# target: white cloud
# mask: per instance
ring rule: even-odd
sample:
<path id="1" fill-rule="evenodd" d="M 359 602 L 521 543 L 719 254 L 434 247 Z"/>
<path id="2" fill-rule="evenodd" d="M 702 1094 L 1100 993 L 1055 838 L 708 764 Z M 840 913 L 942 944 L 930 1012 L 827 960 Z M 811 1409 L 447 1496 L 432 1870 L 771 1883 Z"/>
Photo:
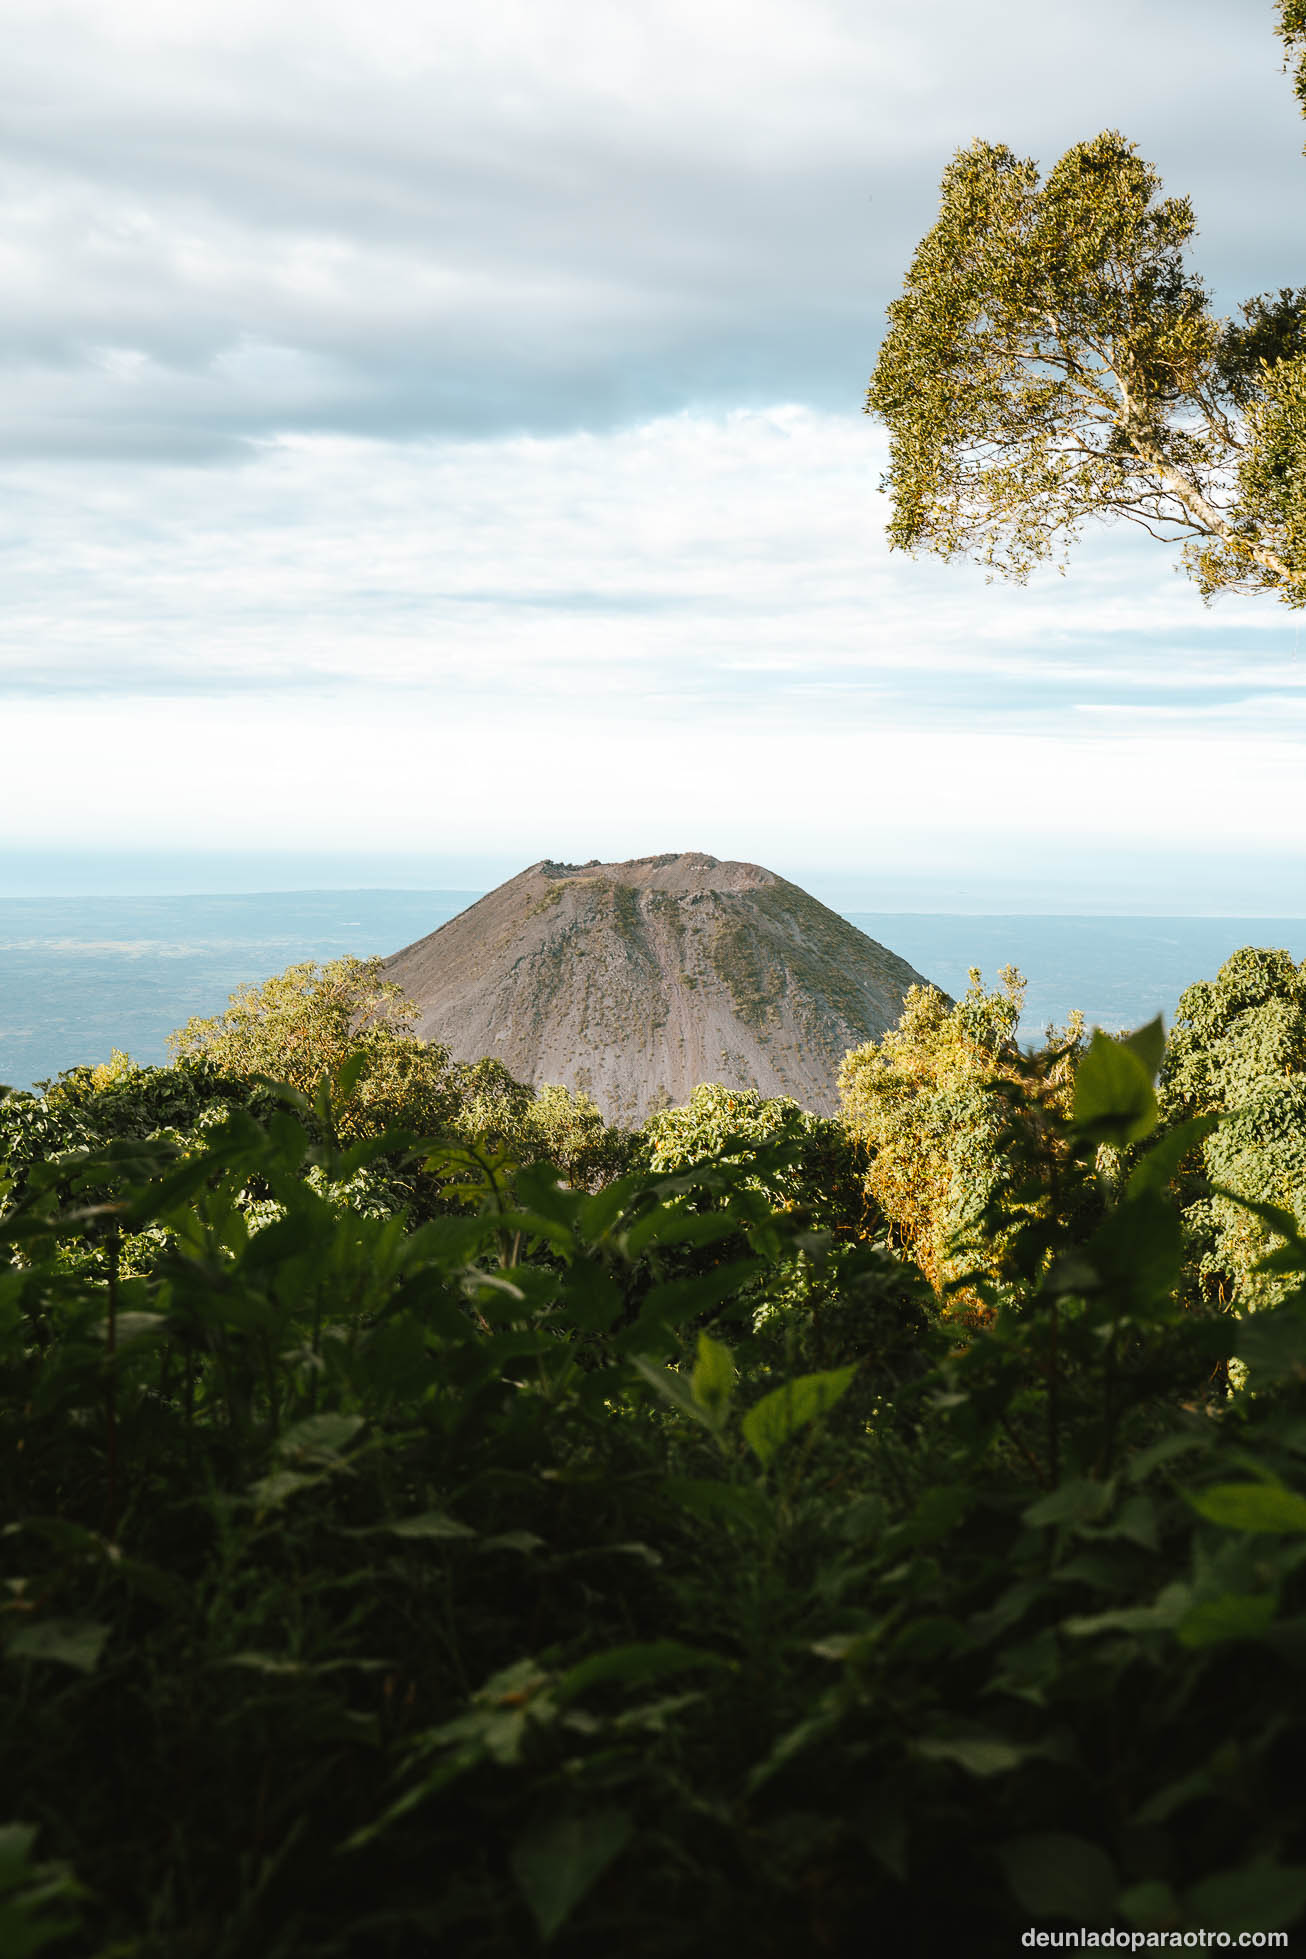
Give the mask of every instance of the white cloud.
<path id="1" fill-rule="evenodd" d="M 309 0 L 0 0 L 7 44 L 0 208 L 0 452 L 5 604 L 0 633 L 9 836 L 23 814 L 31 841 L 368 847 L 591 856 L 691 845 L 788 863 L 990 864 L 1019 850 L 1270 847 L 1292 836 L 1304 686 L 1293 623 L 1270 605 L 1225 601 L 1207 613 L 1155 544 L 1122 529 L 1080 548 L 1068 579 L 986 588 L 977 570 L 889 558 L 875 489 L 884 444 L 857 411 L 881 322 L 951 151 L 980 133 L 1044 158 L 1112 123 L 1137 137 L 1173 189 L 1192 190 L 1221 301 L 1293 277 L 1302 131 L 1268 18 L 1202 0 L 1102 0 L 1091 35 L 1071 0 L 1017 0 L 1001 14 L 942 0 L 904 9 L 856 0 L 648 0 L 497 0 L 480 8 Z"/>
<path id="2" fill-rule="evenodd" d="M 867 421 L 787 406 L 710 418 L 684 414 L 616 433 L 398 445 L 326 436 L 268 443 L 239 469 L 33 463 L 12 470 L 0 504 L 8 534 L 7 617 L 0 624 L 0 674 L 14 692 L 200 693 L 347 690 L 407 712 L 406 696 L 437 697 L 453 717 L 490 702 L 509 724 L 550 710 L 635 712 L 675 726 L 715 711 L 754 727 L 1009 725 L 1048 732 L 1072 714 L 1126 703 L 1131 714 L 1167 709 L 1196 731 L 1207 711 L 1273 693 L 1291 708 L 1302 677 L 1284 615 L 1263 603 L 1226 600 L 1207 612 L 1155 543 L 1124 528 L 1083 547 L 1065 581 L 1048 572 L 1023 591 L 986 585 L 976 568 L 911 562 L 887 553 L 876 486 L 884 441 Z"/>
<path id="3" fill-rule="evenodd" d="M 0 341 L 11 379 L 0 434 L 10 453 L 219 454 L 244 437 L 326 428 L 384 435 L 612 425 L 689 403 L 720 406 L 786 397 L 855 408 L 872 359 L 884 305 L 934 207 L 938 174 L 953 150 L 981 133 L 1050 160 L 1068 145 L 1114 123 L 1138 139 L 1173 188 L 1192 191 L 1203 227 L 1202 258 L 1225 302 L 1293 276 L 1300 131 L 1268 13 L 1164 0 L 1102 0 L 1090 34 L 1072 0 L 1015 0 L 1001 12 L 930 0 L 910 9 L 852 0 L 739 0 L 711 7 L 670 0 L 622 10 L 603 0 L 497 0 L 483 7 L 286 0 L 276 7 L 195 0 L 180 8 L 123 0 L 7 0 L 0 255 L 7 300 Z"/>

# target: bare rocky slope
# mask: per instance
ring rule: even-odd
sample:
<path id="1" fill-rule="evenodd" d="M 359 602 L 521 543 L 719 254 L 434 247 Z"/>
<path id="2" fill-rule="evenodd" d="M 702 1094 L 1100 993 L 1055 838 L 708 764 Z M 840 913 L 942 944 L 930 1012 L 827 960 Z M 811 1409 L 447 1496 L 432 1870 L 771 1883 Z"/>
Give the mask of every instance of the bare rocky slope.
<path id="1" fill-rule="evenodd" d="M 762 867 L 691 852 L 610 864 L 541 862 L 520 873 L 431 934 L 386 959 L 385 970 L 423 1010 L 416 1031 L 466 1060 L 493 1055 L 522 1081 L 562 1083 L 589 1093 L 609 1120 L 636 1124 L 655 1106 L 683 1101 L 701 1081 L 788 1095 L 820 1114 L 834 1111 L 838 1065 L 849 1047 L 880 1037 L 898 1019 L 906 989 L 922 978 L 912 967 L 800 889 Z"/>

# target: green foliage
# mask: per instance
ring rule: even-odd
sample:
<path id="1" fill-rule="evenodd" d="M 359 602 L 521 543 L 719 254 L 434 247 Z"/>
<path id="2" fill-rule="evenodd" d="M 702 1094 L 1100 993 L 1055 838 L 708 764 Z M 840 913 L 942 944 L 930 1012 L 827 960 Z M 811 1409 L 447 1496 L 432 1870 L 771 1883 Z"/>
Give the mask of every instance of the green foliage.
<path id="1" fill-rule="evenodd" d="M 1036 564 L 1073 542 L 1089 518 L 1127 518 L 1163 540 L 1182 542 L 1185 565 L 1206 598 L 1221 589 L 1268 590 L 1293 607 L 1306 604 L 1306 355 L 1306 290 L 1248 301 L 1241 325 L 1213 317 L 1207 288 L 1184 262 L 1196 223 L 1187 198 L 1165 198 L 1156 172 L 1118 132 L 1108 131 L 1070 149 L 1041 182 L 1035 162 L 985 141 L 959 152 L 943 173 L 939 219 L 917 249 L 870 382 L 866 405 L 890 430 L 891 545 L 974 559 L 991 572 L 1023 582 Z M 1299 0 L 1282 0 L 1281 28 L 1290 51 L 1303 45 Z"/>
<path id="2" fill-rule="evenodd" d="M 1244 948 L 1225 962 L 1215 980 L 1188 987 L 1181 999 L 1162 1075 L 1162 1111 L 1168 1123 L 1221 1116 L 1189 1157 L 1181 1189 L 1195 1295 L 1221 1307 L 1237 1301 L 1244 1308 L 1274 1304 L 1290 1290 L 1290 1277 L 1265 1268 L 1263 1262 L 1285 1243 L 1284 1232 L 1306 1227 L 1306 963 L 1300 966 L 1283 950 Z M 1286 1214 L 1278 1222 L 1264 1207 Z"/>
<path id="3" fill-rule="evenodd" d="M 1277 0 L 1278 30 L 1284 45 L 1284 64 L 1286 69 L 1295 59 L 1294 88 L 1303 112 L 1306 116 L 1306 0 Z"/>
<path id="4" fill-rule="evenodd" d="M 1249 1023 L 1298 984 L 1270 955 L 1251 956 L 1210 1006 L 1216 1042 L 1178 1044 L 1156 1101 L 1157 1029 L 1073 1054 L 1015 1048 L 1012 992 L 938 1006 L 890 1058 L 927 1099 L 947 1075 L 987 1082 L 983 1129 L 997 1166 L 973 1223 L 990 1254 L 971 1282 L 988 1315 L 960 1341 L 904 1261 L 862 1241 L 858 1179 L 844 1220 L 814 1224 L 822 1131 L 783 1104 L 725 1108 L 723 1090 L 644 1137 L 644 1159 L 592 1188 L 487 1143 L 341 1133 L 349 1076 L 222 1103 L 175 1135 L 132 1128 L 44 1155 L 38 1130 L 60 1140 L 58 1098 L 25 1098 L 5 1138 L 21 1155 L 0 1220 L 0 1769 L 19 1818 L 0 1831 L 0 1927 L 6 1952 L 57 1948 L 71 1959 L 404 1959 L 421 1952 L 671 1959 L 707 1951 L 782 1954 L 898 1950 L 1011 1953 L 1030 1924 L 1177 1931 L 1293 1927 L 1306 1907 L 1300 1665 L 1306 1646 L 1306 1242 L 1279 1212 L 1276 1305 L 1250 1322 L 1185 1306 L 1183 1231 L 1167 1185 L 1220 1129 L 1164 1126 L 1185 1069 L 1212 1099 L 1231 1056 L 1289 1052 Z M 339 1201 L 362 1168 L 415 1157 L 448 1202 L 428 1215 Z M 208 1094 L 214 1076 L 119 1070 L 99 1089 L 73 1081 L 69 1121 L 106 1096 Z M 813 1329 L 767 1342 L 752 1330 L 759 1302 L 806 1270 Z M 1248 1390 L 1224 1395 L 1211 1378 L 1233 1352 L 1246 1355 Z M 477 1078 L 507 1128 L 515 1102 L 491 1069 Z M 824 1315 L 842 1315 L 837 1358 L 815 1352 Z"/>
<path id="5" fill-rule="evenodd" d="M 841 1122 L 867 1153 L 867 1195 L 890 1221 L 896 1242 L 908 1252 L 938 1291 L 968 1272 L 974 1263 L 973 1240 L 978 1221 L 1011 1170 L 1004 1149 L 1009 1110 L 1001 1086 L 1020 1077 L 1016 1040 L 1025 981 L 1013 968 L 1001 972 L 999 989 L 986 992 L 978 969 L 971 969 L 968 993 L 956 1003 L 931 986 L 911 988 L 899 1023 L 879 1043 L 867 1043 L 846 1055 L 839 1077 Z M 1062 1038 L 1067 1053 L 1048 1078 L 1048 1091 L 1059 1104 L 1068 1092 L 1081 1033 L 1078 1019 Z M 993 1271 L 996 1241 L 986 1262 Z"/>

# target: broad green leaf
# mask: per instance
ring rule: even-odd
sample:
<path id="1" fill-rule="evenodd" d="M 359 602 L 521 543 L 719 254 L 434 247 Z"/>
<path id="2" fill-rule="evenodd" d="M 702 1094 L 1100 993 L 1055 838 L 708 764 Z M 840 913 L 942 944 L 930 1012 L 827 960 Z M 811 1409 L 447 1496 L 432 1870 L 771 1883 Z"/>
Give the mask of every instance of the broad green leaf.
<path id="1" fill-rule="evenodd" d="M 336 1075 L 335 1086 L 336 1099 L 341 1106 L 348 1102 L 368 1065 L 370 1057 L 366 1048 L 359 1048 L 349 1055 L 341 1065 Z"/>
<path id="2" fill-rule="evenodd" d="M 1189 1919 L 1209 1931 L 1230 1933 L 1275 1931 L 1295 1925 L 1306 1908 L 1306 1867 L 1258 1863 L 1206 1877 L 1184 1895 Z"/>
<path id="3" fill-rule="evenodd" d="M 1009 1885 L 1018 1902 L 1035 1918 L 1054 1916 L 1068 1918 L 1078 1924 L 1102 1924 L 1112 1917 L 1118 1886 L 1113 1862 L 1099 1846 L 1073 1834 L 1051 1832 L 1020 1837 L 1000 1846 L 997 1852 Z"/>
<path id="4" fill-rule="evenodd" d="M 608 1649 L 579 1663 L 563 1676 L 557 1687 L 555 1697 L 559 1705 L 563 1705 L 596 1685 L 614 1682 L 629 1685 L 664 1675 L 704 1668 L 729 1669 L 733 1663 L 719 1654 L 669 1639 L 629 1644 Z"/>
<path id="5" fill-rule="evenodd" d="M 767 1465 L 779 1447 L 795 1433 L 833 1407 L 850 1385 L 856 1371 L 854 1365 L 841 1369 L 801 1376 L 768 1394 L 746 1412 L 741 1425 L 744 1436 L 763 1464 Z"/>
<path id="6" fill-rule="evenodd" d="M 691 1379 L 692 1396 L 707 1412 L 714 1426 L 720 1426 L 726 1417 L 735 1382 L 735 1367 L 729 1348 L 701 1331 L 698 1336 L 698 1353 Z"/>
<path id="7" fill-rule="evenodd" d="M 1159 1071 L 1165 1048 L 1165 1039 L 1163 1018 L 1159 1013 L 1150 1021 L 1128 1035 L 1123 1043 L 1139 1060 L 1147 1072 L 1149 1079 L 1154 1081 Z"/>
<path id="8" fill-rule="evenodd" d="M 476 1536 L 475 1530 L 440 1512 L 429 1511 L 406 1518 L 389 1521 L 380 1527 L 390 1535 L 413 1540 L 445 1540 L 470 1538 Z"/>
<path id="9" fill-rule="evenodd" d="M 1184 1160 L 1224 1119 L 1216 1114 L 1194 1118 L 1178 1124 L 1161 1135 L 1131 1173 L 1126 1187 L 1128 1197 L 1134 1198 L 1146 1191 L 1165 1192 Z"/>
<path id="10" fill-rule="evenodd" d="M 963 1736 L 926 1738 L 912 1744 L 912 1752 L 922 1759 L 951 1763 L 978 1777 L 1010 1772 L 1028 1758 L 1028 1751 L 999 1737 Z"/>
<path id="11" fill-rule="evenodd" d="M 625 1236 L 625 1249 L 632 1260 L 654 1245 L 683 1245 L 699 1247 L 718 1242 L 737 1233 L 740 1227 L 738 1219 L 722 1212 L 692 1212 L 669 1206 L 659 1206 L 629 1228 Z"/>
<path id="12" fill-rule="evenodd" d="M 1132 1820 L 1139 1825 L 1166 1823 L 1169 1817 L 1193 1801 L 1206 1799 L 1217 1792 L 1208 1770 L 1200 1769 L 1163 1785 L 1138 1808 Z"/>
<path id="13" fill-rule="evenodd" d="M 1191 1588 L 1179 1580 L 1164 1588 L 1153 1603 L 1147 1606 L 1115 1608 L 1091 1615 L 1074 1615 L 1061 1622 L 1061 1630 L 1070 1637 L 1089 1637 L 1113 1631 L 1139 1633 L 1171 1631 L 1193 1606 Z"/>
<path id="14" fill-rule="evenodd" d="M 1140 1139 L 1156 1125 L 1157 1107 L 1151 1072 L 1142 1057 L 1131 1047 L 1095 1029 L 1089 1048 L 1080 1060 L 1076 1074 L 1073 1118 L 1077 1127 L 1089 1136 L 1123 1146 Z"/>
<path id="15" fill-rule="evenodd" d="M 703 1425 L 710 1427 L 714 1425 L 708 1411 L 695 1397 L 689 1384 L 676 1373 L 641 1354 L 631 1355 L 631 1365 L 661 1396 L 684 1414 Z"/>
<path id="16" fill-rule="evenodd" d="M 871 1655 L 881 1642 L 891 1622 L 886 1618 L 862 1631 L 830 1634 L 810 1644 L 809 1650 L 818 1657 L 832 1662 L 856 1665 Z"/>
<path id="17" fill-rule="evenodd" d="M 331 1231 L 333 1222 L 323 1206 L 321 1213 L 302 1210 L 266 1225 L 252 1235 L 241 1261 L 243 1270 L 249 1272 L 264 1271 L 321 1247 Z"/>
<path id="18" fill-rule="evenodd" d="M 1119 1895 L 1118 1908 L 1132 1925 L 1142 1930 L 1163 1931 L 1182 1927 L 1183 1916 L 1179 1901 L 1171 1886 L 1163 1880 L 1153 1879 L 1130 1886 Z"/>
<path id="19" fill-rule="evenodd" d="M 1306 1498 L 1277 1483 L 1259 1482 L 1218 1484 L 1198 1492 L 1186 1492 L 1188 1504 L 1205 1520 L 1228 1528 L 1252 1532 L 1281 1533 L 1306 1530 Z"/>
<path id="20" fill-rule="evenodd" d="M 8 1637 L 6 1648 L 7 1655 L 12 1658 L 53 1661 L 86 1673 L 94 1672 L 109 1634 L 109 1627 L 97 1622 L 67 1618 L 49 1618 L 24 1625 Z"/>
<path id="21" fill-rule="evenodd" d="M 38 1833 L 38 1826 L 19 1822 L 0 1825 L 0 1892 L 13 1888 L 27 1874 L 32 1850 Z"/>
<path id="22" fill-rule="evenodd" d="M 332 1459 L 349 1444 L 364 1425 L 364 1418 L 334 1413 L 322 1413 L 302 1420 L 284 1431 L 274 1446 L 276 1455 L 284 1459 Z"/>
<path id="23" fill-rule="evenodd" d="M 772 1520 L 772 1508 L 764 1492 L 758 1488 L 709 1480 L 667 1478 L 662 1483 L 662 1494 L 704 1522 L 714 1524 L 738 1525 L 752 1532 L 764 1532 Z"/>
<path id="24" fill-rule="evenodd" d="M 1171 1202 L 1150 1187 L 1113 1208 L 1081 1251 L 1084 1262 L 1094 1270 L 1104 1295 L 1104 1310 L 1111 1315 L 1150 1319 L 1169 1316 L 1183 1264 L 1183 1236 L 1179 1215 Z"/>
<path id="25" fill-rule="evenodd" d="M 973 1500 L 973 1494 L 958 1484 L 938 1484 L 926 1490 L 902 1524 L 895 1526 L 890 1539 L 896 1546 L 923 1546 L 938 1543 L 949 1535 L 965 1515 Z"/>
<path id="26" fill-rule="evenodd" d="M 1306 1377 L 1306 1318 L 1294 1304 L 1245 1316 L 1239 1321 L 1234 1339 L 1237 1358 L 1245 1363 L 1253 1375 L 1255 1388 L 1269 1387 L 1284 1381 Z"/>
<path id="27" fill-rule="evenodd" d="M 633 1832 L 633 1818 L 623 1809 L 607 1807 L 587 1812 L 542 1812 L 513 1846 L 509 1860 L 515 1881 L 533 1916 L 542 1941 L 550 1942 L 589 1890 L 629 1842 Z"/>
<path id="28" fill-rule="evenodd" d="M 1257 1638 L 1273 1623 L 1277 1607 L 1277 1597 L 1269 1591 L 1251 1594 L 1227 1593 L 1218 1598 L 1198 1602 L 1179 1622 L 1175 1630 L 1180 1643 L 1190 1648 L 1198 1648 L 1237 1638 Z"/>
<path id="29" fill-rule="evenodd" d="M 275 1471 L 251 1484 L 249 1493 L 260 1513 L 279 1506 L 300 1490 L 312 1487 L 322 1480 L 320 1476 L 305 1475 L 291 1470 Z"/>
<path id="30" fill-rule="evenodd" d="M 1165 1435 L 1160 1440 L 1129 1456 L 1125 1464 L 1124 1473 L 1128 1480 L 1135 1483 L 1145 1480 L 1154 1470 L 1184 1454 L 1210 1447 L 1210 1439 L 1203 1433 L 1181 1433 Z"/>
<path id="31" fill-rule="evenodd" d="M 640 1324 L 646 1326 L 650 1323 L 666 1326 L 679 1325 L 688 1319 L 713 1312 L 734 1296 L 764 1268 L 764 1260 L 749 1257 L 731 1262 L 694 1277 L 665 1282 L 650 1289 L 640 1307 Z"/>
<path id="32" fill-rule="evenodd" d="M 508 1550 L 524 1554 L 546 1547 L 546 1540 L 535 1533 L 523 1529 L 504 1532 L 481 1540 L 477 1548 L 484 1552 L 496 1550 Z M 461 1526 L 456 1534 L 473 1535 Z"/>
<path id="33" fill-rule="evenodd" d="M 621 1315 L 624 1305 L 624 1295 L 614 1276 L 599 1259 L 587 1255 L 575 1258 L 566 1270 L 558 1310 L 558 1316 L 583 1331 L 607 1332 Z"/>
<path id="34" fill-rule="evenodd" d="M 1030 1504 L 1022 1514 L 1022 1522 L 1033 1527 L 1059 1524 L 1092 1523 L 1102 1516 L 1109 1507 L 1113 1498 L 1114 1484 L 1099 1482 L 1086 1477 L 1066 1480 L 1054 1490 Z"/>

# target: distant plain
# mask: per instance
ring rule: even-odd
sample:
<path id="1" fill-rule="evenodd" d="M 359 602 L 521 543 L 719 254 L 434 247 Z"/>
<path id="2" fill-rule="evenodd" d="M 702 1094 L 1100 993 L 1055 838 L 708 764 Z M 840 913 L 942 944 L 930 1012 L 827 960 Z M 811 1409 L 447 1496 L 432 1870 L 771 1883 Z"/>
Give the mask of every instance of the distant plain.
<path id="1" fill-rule="evenodd" d="M 220 1013 L 231 992 L 302 961 L 390 953 L 433 930 L 482 895 L 478 890 L 364 890 L 176 896 L 0 898 L 0 1082 L 25 1088 L 78 1063 L 103 1061 L 118 1047 L 140 1064 L 164 1061 L 168 1034 L 192 1015 Z M 1306 918 L 977 915 L 849 911 L 842 914 L 952 995 L 965 990 L 968 968 L 978 966 L 990 986 L 1002 965 L 1016 965 L 1028 980 L 1022 1035 L 1029 1042 L 1080 1006 L 1090 1023 L 1115 1031 L 1163 1013 L 1168 1023 L 1186 984 L 1213 976 L 1229 953 L 1244 945 L 1284 947 L 1299 959 L 1306 955 Z"/>

